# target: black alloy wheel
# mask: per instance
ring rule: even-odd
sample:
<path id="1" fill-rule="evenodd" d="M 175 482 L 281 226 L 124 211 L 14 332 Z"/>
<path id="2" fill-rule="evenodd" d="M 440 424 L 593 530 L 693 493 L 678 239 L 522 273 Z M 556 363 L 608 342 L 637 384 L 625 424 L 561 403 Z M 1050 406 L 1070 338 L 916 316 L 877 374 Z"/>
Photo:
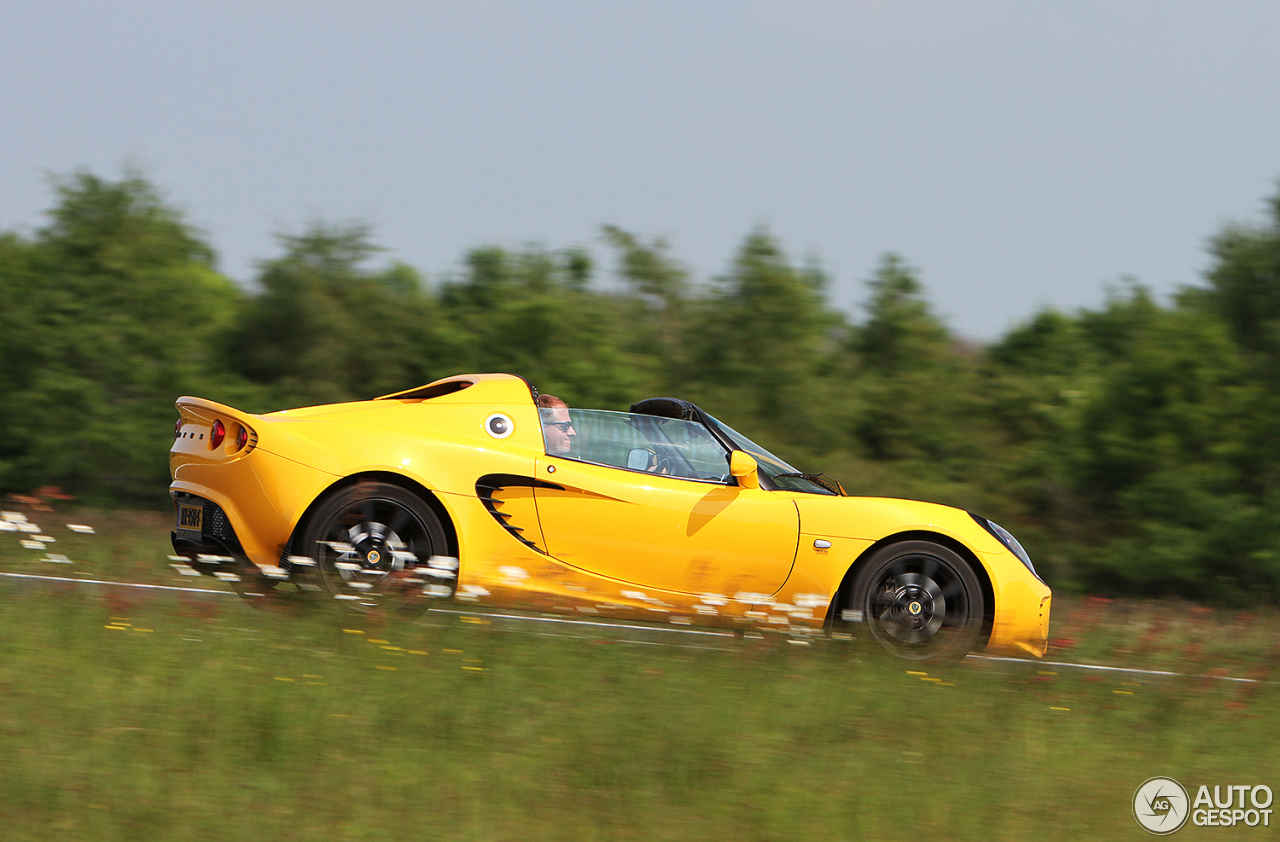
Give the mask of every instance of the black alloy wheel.
<path id="1" fill-rule="evenodd" d="M 977 644 L 982 628 L 984 609 L 982 589 L 971 567 L 958 553 L 944 546 L 926 541 L 905 541 L 884 547 L 867 560 L 855 580 L 846 619 L 860 620 L 870 637 L 884 650 L 900 659 L 919 662 L 952 662 L 962 660 Z"/>
<path id="2" fill-rule="evenodd" d="M 447 542 L 439 518 L 419 497 L 396 485 L 378 482 L 362 482 L 339 490 L 319 506 L 309 519 L 301 544 L 302 552 L 315 563 L 296 567 L 346 609 L 363 614 L 379 610 L 402 617 L 415 617 L 428 609 L 434 599 L 451 595 L 456 581 L 456 566 L 432 566 L 431 558 L 447 555 Z"/>

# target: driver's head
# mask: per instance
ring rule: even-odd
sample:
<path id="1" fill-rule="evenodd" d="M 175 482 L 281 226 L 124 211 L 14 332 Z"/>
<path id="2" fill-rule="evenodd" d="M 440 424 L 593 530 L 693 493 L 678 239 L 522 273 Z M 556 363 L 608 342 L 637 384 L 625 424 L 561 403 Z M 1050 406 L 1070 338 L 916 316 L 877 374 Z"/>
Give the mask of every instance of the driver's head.
<path id="1" fill-rule="evenodd" d="M 558 397 L 551 395 L 539 395 L 535 402 L 539 408 L 548 455 L 563 456 L 569 452 L 572 446 L 573 436 L 577 434 L 572 425 L 566 403 Z"/>

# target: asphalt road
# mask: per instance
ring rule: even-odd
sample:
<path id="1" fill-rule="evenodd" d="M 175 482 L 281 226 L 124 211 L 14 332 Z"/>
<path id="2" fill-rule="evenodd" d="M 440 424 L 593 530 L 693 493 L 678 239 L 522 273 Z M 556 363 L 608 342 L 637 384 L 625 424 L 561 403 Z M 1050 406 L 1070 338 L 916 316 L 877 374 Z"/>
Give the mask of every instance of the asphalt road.
<path id="1" fill-rule="evenodd" d="M 681 628 L 584 620 L 537 615 L 468 610 L 450 607 L 432 609 L 422 622 L 430 623 L 430 618 L 461 617 L 484 618 L 491 627 L 512 632 L 596 640 L 603 634 L 621 644 L 662 646 L 726 651 L 734 648 L 738 636 L 734 633 L 720 630 Z M 1038 660 L 971 654 L 970 659 L 1031 667 L 1051 667 L 1160 677 L 1204 679 L 1251 684 L 1275 684 L 1279 682 L 1215 675 L 1196 675 L 1167 671 L 1059 661 Z M 103 580 L 0 572 L 0 577 L 17 584 L 68 583 L 83 587 L 113 587 L 202 594 L 212 597 L 236 596 L 235 592 L 217 589 L 109 581 Z M 790 640 L 795 645 L 809 645 L 808 641 Z"/>

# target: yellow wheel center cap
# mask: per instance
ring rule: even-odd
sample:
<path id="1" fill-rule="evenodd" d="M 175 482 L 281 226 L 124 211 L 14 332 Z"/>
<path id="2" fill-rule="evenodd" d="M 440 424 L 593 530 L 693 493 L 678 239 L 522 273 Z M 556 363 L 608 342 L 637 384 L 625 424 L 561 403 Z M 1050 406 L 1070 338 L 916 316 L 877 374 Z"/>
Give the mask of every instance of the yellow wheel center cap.
<path id="1" fill-rule="evenodd" d="M 908 606 L 908 611 L 913 615 L 919 615 L 922 611 L 922 604 L 918 601 L 912 601 Z"/>
<path id="2" fill-rule="evenodd" d="M 371 550 L 367 555 L 367 559 L 368 563 L 373 564 L 377 564 L 380 560 L 381 557 L 379 552 L 376 550 Z"/>

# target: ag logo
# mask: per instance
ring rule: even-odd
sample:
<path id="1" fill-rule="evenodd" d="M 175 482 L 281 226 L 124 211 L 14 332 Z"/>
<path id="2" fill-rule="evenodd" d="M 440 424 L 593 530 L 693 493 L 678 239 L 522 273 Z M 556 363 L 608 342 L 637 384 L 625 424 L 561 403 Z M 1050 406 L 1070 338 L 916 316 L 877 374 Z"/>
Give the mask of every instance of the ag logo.
<path id="1" fill-rule="evenodd" d="M 1175 780 L 1164 777 L 1154 777 L 1144 782 L 1135 793 L 1133 801 L 1133 812 L 1136 819 L 1143 828 L 1152 834 L 1163 835 L 1171 834 L 1181 828 L 1187 820 L 1189 813 L 1189 801 L 1187 791 Z"/>

